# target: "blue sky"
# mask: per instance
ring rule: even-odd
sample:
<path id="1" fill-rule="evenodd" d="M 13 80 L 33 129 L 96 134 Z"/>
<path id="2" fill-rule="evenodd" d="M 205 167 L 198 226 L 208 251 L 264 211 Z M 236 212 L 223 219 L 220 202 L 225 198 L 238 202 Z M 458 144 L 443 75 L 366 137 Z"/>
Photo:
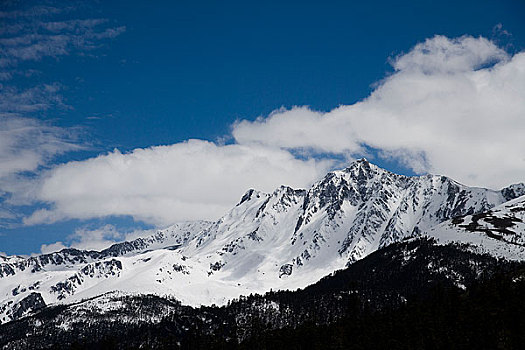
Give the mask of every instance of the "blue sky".
<path id="1" fill-rule="evenodd" d="M 0 150 L 5 176 L 0 182 L 0 252 L 17 255 L 39 252 L 42 244 L 61 243 L 55 247 L 96 243 L 123 238 L 129 230 L 167 225 L 170 220 L 213 218 L 250 186 L 268 190 L 275 184 L 306 185 L 327 170 L 363 155 L 392 171 L 408 174 L 431 172 L 446 173 L 467 184 L 501 187 L 496 173 L 484 177 L 480 160 L 471 165 L 471 172 L 460 172 L 462 159 L 447 163 L 442 155 L 428 151 L 428 144 L 384 142 L 358 135 L 350 142 L 328 143 L 324 140 L 302 143 L 287 135 L 285 140 L 274 138 L 284 128 L 294 131 L 301 128 L 292 122 L 307 120 L 323 123 L 338 106 L 352 106 L 378 90 L 378 85 L 403 91 L 403 74 L 419 62 L 417 53 L 438 57 L 443 50 L 468 59 L 469 73 L 513 61 L 525 48 L 524 1 L 484 1 L 266 2 L 255 5 L 244 2 L 107 2 L 13 1 L 0 4 L 0 67 L 2 75 L 0 99 L 1 136 L 14 141 Z M 113 176 L 98 166 L 108 164 L 111 169 L 131 158 L 141 160 L 129 170 L 137 174 L 153 168 L 160 173 L 173 172 L 174 184 L 160 183 L 166 187 L 181 187 L 166 197 L 153 185 L 146 184 L 144 192 L 130 194 L 117 190 L 112 198 L 118 197 L 107 217 L 95 209 L 108 201 L 103 197 L 104 188 L 81 187 L 88 180 L 103 182 L 97 176 Z M 211 189 L 192 202 L 190 181 L 186 191 L 184 181 L 194 173 L 203 174 L 199 181 L 230 190 L 223 195 L 213 195 L 209 209 L 199 212 Z M 236 181 L 240 187 L 211 181 L 223 173 L 219 164 L 235 164 L 238 155 L 254 173 L 245 173 L 254 181 Z M 467 35 L 475 40 L 482 37 L 491 44 L 465 41 L 433 41 L 419 51 L 414 46 L 438 35 L 451 40 Z M 161 202 L 181 213 L 173 216 L 136 209 Z M 197 149 L 219 163 L 206 173 L 207 157 L 194 165 L 190 154 Z M 167 167 L 161 160 L 172 156 L 171 149 L 150 149 L 160 145 L 180 145 L 173 159 L 181 162 Z M 157 180 L 149 172 L 142 178 L 120 178 L 131 187 Z M 250 166 L 254 154 L 271 165 L 267 175 Z M 509 164 L 507 183 L 520 181 L 521 158 L 517 167 Z M 469 144 L 458 140 L 458 147 L 481 149 L 474 137 Z M 443 67 L 420 65 L 434 77 Z M 211 145 L 184 143 L 188 139 L 209 140 Z M 446 74 L 465 74 L 465 68 L 450 70 L 452 59 Z M 399 111 L 413 111 L 415 107 L 407 100 Z M 136 148 L 150 150 L 135 156 L 125 157 Z M 466 110 L 459 118 L 474 117 L 476 109 Z M 26 157 L 28 162 L 16 167 L 12 160 Z M 314 141 L 317 136 L 305 129 L 301 133 Z M 480 136 L 492 124 L 481 122 Z M 513 115 L 521 106 L 497 114 Z M 294 106 L 309 106 L 291 116 Z M 47 209 L 40 217 L 33 214 L 40 209 Z M 147 190 L 158 194 L 145 199 Z M 28 134 L 14 134 L 32 128 Z M 189 207 L 194 215 L 183 212 Z M 283 170 L 282 162 L 291 163 Z M 91 201 L 92 207 L 80 206 Z"/>

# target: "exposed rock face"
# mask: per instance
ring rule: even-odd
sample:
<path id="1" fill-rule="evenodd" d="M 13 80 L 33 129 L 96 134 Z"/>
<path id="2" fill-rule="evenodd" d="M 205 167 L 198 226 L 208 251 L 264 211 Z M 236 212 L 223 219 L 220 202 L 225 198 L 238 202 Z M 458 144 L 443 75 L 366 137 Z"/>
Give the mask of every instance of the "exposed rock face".
<path id="1" fill-rule="evenodd" d="M 501 192 L 505 199 L 508 201 L 525 195 L 525 185 L 524 183 L 520 183 L 518 184 L 514 184 L 507 187 L 501 190 Z"/>
<path id="2" fill-rule="evenodd" d="M 45 307 L 46 305 L 40 293 L 30 292 L 29 294 L 17 302 L 16 303 L 12 301 L 6 303 L 0 307 L 0 312 L 4 314 L 3 321 L 12 320 L 16 320 L 28 315 Z"/>
<path id="3" fill-rule="evenodd" d="M 292 274 L 293 270 L 293 265 L 289 264 L 285 264 L 280 267 L 279 274 L 279 278 L 280 278 L 285 275 L 289 276 L 290 275 Z"/>

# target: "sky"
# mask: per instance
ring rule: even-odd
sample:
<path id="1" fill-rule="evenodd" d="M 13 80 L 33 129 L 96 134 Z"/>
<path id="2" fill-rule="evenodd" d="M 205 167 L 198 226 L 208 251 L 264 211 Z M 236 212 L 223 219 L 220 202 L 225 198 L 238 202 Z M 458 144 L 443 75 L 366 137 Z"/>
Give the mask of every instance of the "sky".
<path id="1" fill-rule="evenodd" d="M 249 188 L 270 191 L 282 184 L 305 188 L 331 170 L 341 168 L 361 156 L 391 171 L 407 175 L 431 173 L 444 174 L 464 184 L 498 189 L 525 179 L 525 1 L 350 1 L 268 1 L 254 5 L 247 2 L 131 1 L 2 1 L 0 5 L 0 255 L 48 253 L 68 246 L 84 249 L 100 249 L 113 242 L 179 221 L 220 218 Z"/>

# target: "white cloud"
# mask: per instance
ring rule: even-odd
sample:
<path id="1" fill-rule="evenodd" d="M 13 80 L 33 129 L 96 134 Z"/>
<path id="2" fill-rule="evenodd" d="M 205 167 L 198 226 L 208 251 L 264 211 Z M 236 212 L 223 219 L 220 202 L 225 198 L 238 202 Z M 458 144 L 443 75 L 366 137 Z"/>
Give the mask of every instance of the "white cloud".
<path id="1" fill-rule="evenodd" d="M 525 180 L 525 52 L 511 56 L 486 39 L 466 36 L 456 39 L 437 36 L 415 46 L 408 54 L 399 56 L 392 62 L 395 72 L 382 81 L 368 98 L 353 105 L 343 106 L 326 113 L 316 112 L 304 107 L 276 111 L 267 118 L 261 118 L 255 121 L 241 121 L 234 126 L 233 134 L 237 143 L 276 146 L 288 149 L 304 149 L 319 153 L 354 154 L 362 152 L 363 145 L 379 149 L 381 153 L 393 156 L 417 171 L 446 174 L 466 184 L 492 187 L 496 188 Z"/>
<path id="2" fill-rule="evenodd" d="M 337 153 L 344 152 L 357 153 L 363 149 L 357 137 L 348 126 L 347 119 L 338 117 L 326 118 L 326 114 L 314 111 L 306 107 L 296 107 L 290 110 L 281 109 L 274 112 L 267 118 L 259 118 L 253 122 L 243 120 L 234 125 L 233 134 L 237 142 L 241 144 L 255 144 L 293 149 L 309 149 L 321 152 Z"/>
<path id="3" fill-rule="evenodd" d="M 300 160 L 295 158 L 288 152 L 277 148 L 239 145 L 217 145 L 211 142 L 196 140 L 190 140 L 179 144 L 139 149 L 125 155 L 117 151 L 80 162 L 72 162 L 56 167 L 45 176 L 35 198 L 52 204 L 52 209 L 40 209 L 24 220 L 26 224 L 48 223 L 71 218 L 85 219 L 115 215 L 130 215 L 139 220 L 160 225 L 170 224 L 176 221 L 219 217 L 235 204 L 246 190 L 252 187 L 271 192 L 281 183 L 300 188 L 316 179 L 328 169 L 330 161 Z"/>
<path id="4" fill-rule="evenodd" d="M 483 37 L 475 38 L 468 36 L 452 39 L 442 36 L 436 36 L 416 45 L 409 53 L 398 56 L 392 63 L 395 70 L 404 72 L 413 71 L 429 74 L 468 72 L 479 68 L 489 63 L 493 63 L 506 60 L 509 56 L 505 51 L 497 47 L 495 44 Z"/>
<path id="5" fill-rule="evenodd" d="M 59 241 L 54 243 L 48 244 L 42 244 L 40 250 L 42 254 L 47 254 L 59 251 L 63 249 L 68 248 L 61 242 Z"/>
<path id="6" fill-rule="evenodd" d="M 70 247 L 83 250 L 95 250 L 99 251 L 109 247 L 117 241 L 124 239 L 124 234 L 118 231 L 116 227 L 108 224 L 94 229 L 90 229 L 85 227 L 77 229 L 74 234 L 68 236 L 68 239 L 72 240 Z"/>
<path id="7" fill-rule="evenodd" d="M 42 254 L 46 254 L 59 251 L 68 248 L 73 248 L 81 250 L 93 250 L 100 251 L 105 249 L 116 243 L 124 241 L 129 241 L 148 236 L 154 233 L 154 229 L 146 230 L 142 229 L 130 231 L 122 231 L 113 225 L 107 224 L 95 228 L 88 226 L 77 228 L 74 233 L 65 238 L 65 242 L 59 241 L 48 244 L 42 244 L 40 251 Z M 7 254 L 0 252 L 0 255 L 7 255 Z"/>
<path id="8" fill-rule="evenodd" d="M 48 162 L 51 158 L 69 151 L 81 149 L 80 145 L 75 144 L 75 131 L 52 126 L 34 119 L 17 117 L 0 116 L 0 194 L 5 193 L 20 194 L 22 186 L 28 185 L 22 179 L 21 173 L 33 173 Z"/>

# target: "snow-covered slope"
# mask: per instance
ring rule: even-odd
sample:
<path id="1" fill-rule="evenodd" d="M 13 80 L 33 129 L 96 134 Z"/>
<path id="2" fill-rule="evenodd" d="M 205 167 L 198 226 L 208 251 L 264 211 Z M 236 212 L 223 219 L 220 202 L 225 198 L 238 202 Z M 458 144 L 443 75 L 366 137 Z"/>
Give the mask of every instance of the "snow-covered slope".
<path id="1" fill-rule="evenodd" d="M 458 217 L 431 228 L 425 234 L 434 238 L 441 244 L 446 244 L 452 242 L 460 242 L 471 245 L 471 249 L 477 252 L 484 253 L 488 253 L 494 256 L 512 260 L 523 260 L 525 257 L 525 196 L 521 196 L 485 212 L 472 215 Z"/>
<path id="2" fill-rule="evenodd" d="M 215 223 L 202 221 L 177 224 L 148 236 L 131 241 L 120 243 L 100 252 L 66 249 L 59 252 L 24 259 L 16 257 L 0 257 L 0 322 L 5 322 L 22 316 L 43 305 L 57 302 L 68 303 L 102 294 L 109 291 L 171 295 L 190 305 L 223 303 L 242 294 L 267 291 L 271 289 L 294 289 L 312 284 L 322 277 L 359 259 L 380 248 L 409 236 L 420 234 L 449 219 L 484 212 L 525 193 L 525 185 L 515 185 L 499 191 L 464 186 L 446 177 L 432 175 L 409 177 L 391 173 L 362 159 L 353 163 L 344 170 L 331 172 L 307 190 L 282 186 L 269 194 L 250 189 L 235 207 Z"/>

